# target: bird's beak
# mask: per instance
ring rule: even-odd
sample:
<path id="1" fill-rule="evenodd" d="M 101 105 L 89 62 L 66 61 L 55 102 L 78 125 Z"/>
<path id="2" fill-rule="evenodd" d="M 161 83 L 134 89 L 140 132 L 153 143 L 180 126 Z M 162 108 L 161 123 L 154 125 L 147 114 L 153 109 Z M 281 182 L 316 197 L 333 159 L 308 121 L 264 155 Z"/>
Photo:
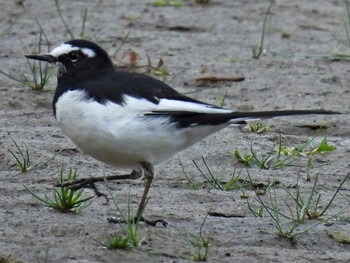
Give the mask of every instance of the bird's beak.
<path id="1" fill-rule="evenodd" d="M 57 62 L 57 58 L 49 54 L 36 54 L 38 55 L 32 54 L 33 55 L 26 54 L 25 56 L 30 59 L 39 60 L 39 61 L 43 61 L 51 63 Z"/>

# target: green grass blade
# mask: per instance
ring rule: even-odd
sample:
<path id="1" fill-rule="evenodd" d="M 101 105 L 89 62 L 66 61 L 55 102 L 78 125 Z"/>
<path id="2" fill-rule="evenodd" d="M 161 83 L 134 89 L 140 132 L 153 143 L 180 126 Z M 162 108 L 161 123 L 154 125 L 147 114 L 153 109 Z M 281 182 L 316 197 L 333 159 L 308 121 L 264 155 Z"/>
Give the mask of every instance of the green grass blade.
<path id="1" fill-rule="evenodd" d="M 59 5 L 59 0 L 54 0 L 55 2 L 56 8 L 60 18 L 67 32 L 70 36 L 71 39 L 75 39 L 75 36 L 74 35 L 68 26 L 68 25 L 65 20 L 61 12 Z"/>

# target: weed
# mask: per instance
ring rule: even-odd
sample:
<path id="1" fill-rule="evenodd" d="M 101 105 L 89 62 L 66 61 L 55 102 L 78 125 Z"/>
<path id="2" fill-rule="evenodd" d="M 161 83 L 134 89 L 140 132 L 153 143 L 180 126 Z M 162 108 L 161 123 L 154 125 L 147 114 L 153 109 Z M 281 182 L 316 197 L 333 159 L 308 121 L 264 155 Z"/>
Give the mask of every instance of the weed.
<path id="1" fill-rule="evenodd" d="M 205 168 L 208 174 L 208 175 L 203 171 L 197 163 L 196 161 L 192 160 L 192 161 L 196 168 L 200 173 L 201 176 L 208 182 L 212 189 L 215 189 L 225 191 L 229 191 L 234 189 L 241 188 L 241 184 L 242 180 L 240 179 L 240 175 L 241 173 L 236 174 L 236 169 L 232 174 L 232 175 L 228 181 L 223 180 L 223 176 L 227 168 L 228 167 L 224 167 L 218 174 L 219 175 L 214 175 L 214 174 L 209 167 L 204 157 L 205 156 L 202 156 L 202 160 Z"/>
<path id="2" fill-rule="evenodd" d="M 270 127 L 267 125 L 263 125 L 262 123 L 258 122 L 251 122 L 244 126 L 244 130 L 253 133 L 260 134 L 264 133 L 268 131 Z"/>
<path id="3" fill-rule="evenodd" d="M 172 6 L 173 7 L 181 7 L 182 5 L 183 4 L 179 1 L 163 0 L 156 0 L 158 1 L 153 1 L 152 4 L 153 6 L 158 7 Z"/>
<path id="4" fill-rule="evenodd" d="M 323 209 L 319 210 L 321 199 L 321 194 L 316 195 L 316 192 L 318 180 L 318 176 L 315 177 L 314 183 L 306 196 L 302 195 L 297 182 L 297 187 L 295 193 L 293 193 L 286 188 L 282 187 L 279 188 L 288 195 L 286 199 L 290 202 L 284 202 L 284 207 L 276 201 L 284 198 L 278 198 L 274 187 L 273 194 L 271 188 L 268 189 L 268 193 L 269 201 L 264 201 L 254 189 L 256 196 L 255 200 L 260 205 L 260 209 L 253 208 L 247 199 L 247 206 L 254 216 L 262 216 L 263 212 L 262 209 L 272 218 L 279 235 L 291 240 L 300 235 L 307 233 L 310 229 L 323 222 L 323 219 L 315 225 L 312 225 L 298 230 L 302 223 L 304 223 L 306 219 L 313 220 L 311 219 L 322 219 L 330 207 L 341 188 L 350 175 L 350 172 L 343 180 L 337 188 L 330 200 L 325 204 Z M 285 227 L 282 221 L 282 218 L 289 222 L 289 227 Z"/>
<path id="5" fill-rule="evenodd" d="M 330 200 L 324 206 L 323 210 L 318 210 L 320 205 L 321 197 L 320 193 L 314 201 L 315 197 L 316 189 L 318 181 L 318 176 L 317 174 L 314 180 L 314 183 L 309 194 L 306 198 L 302 198 L 300 193 L 298 188 L 295 197 L 288 191 L 287 192 L 297 205 L 297 207 L 300 209 L 296 210 L 301 212 L 296 215 L 298 215 L 297 220 L 300 222 L 304 221 L 305 217 L 309 219 L 317 219 L 323 217 L 333 202 L 335 198 L 339 192 L 341 188 L 350 175 L 350 173 L 345 176 L 343 180 L 337 188 Z"/>
<path id="6" fill-rule="evenodd" d="M 187 232 L 182 234 L 186 237 L 186 238 L 190 244 L 191 248 L 190 255 L 190 259 L 194 261 L 207 261 L 210 244 L 209 237 L 204 237 L 203 232 L 204 225 L 206 220 L 208 216 L 208 212 L 202 222 L 199 231 L 199 235 Z"/>
<path id="7" fill-rule="evenodd" d="M 172 74 L 168 71 L 166 66 L 162 58 L 160 58 L 156 64 L 152 63 L 152 62 L 150 58 L 146 53 L 147 60 L 147 64 L 142 65 L 138 64 L 138 55 L 135 51 L 131 51 L 128 53 L 129 59 L 128 63 L 122 62 L 120 60 L 120 66 L 118 67 L 125 68 L 132 71 L 140 72 L 141 69 L 143 69 L 142 73 L 156 75 L 154 76 L 158 76 L 161 81 L 165 81 L 167 76 Z"/>
<path id="8" fill-rule="evenodd" d="M 11 29 L 12 27 L 15 23 L 19 17 L 21 15 L 17 15 L 8 25 L 5 25 L 1 24 L 0 27 L 0 38 L 7 34 Z"/>
<path id="9" fill-rule="evenodd" d="M 258 168 L 267 170 L 268 169 L 280 169 L 284 167 L 293 165 L 297 158 L 302 157 L 307 157 L 307 168 L 310 172 L 312 165 L 312 156 L 316 154 L 334 151 L 335 147 L 327 144 L 327 140 L 325 136 L 317 146 L 312 146 L 312 142 L 316 139 L 315 138 L 309 139 L 306 143 L 299 145 L 291 147 L 286 147 L 282 146 L 282 139 L 280 135 L 277 142 L 271 150 L 264 154 L 259 154 L 254 150 L 251 144 L 250 154 L 242 154 L 240 150 L 236 149 L 232 152 L 232 156 L 240 162 L 249 167 L 257 166 Z"/>
<path id="10" fill-rule="evenodd" d="M 54 191 L 51 198 L 46 196 L 42 197 L 33 192 L 28 188 L 24 186 L 25 190 L 38 200 L 44 205 L 60 211 L 64 213 L 67 212 L 79 212 L 91 205 L 93 196 L 83 198 L 82 196 L 84 188 L 77 191 L 72 190 L 67 187 L 60 187 L 60 189 Z M 71 181 L 75 180 L 76 176 L 76 171 L 73 172 L 71 168 L 67 176 L 63 176 L 63 166 L 60 173 L 60 182 L 63 183 L 66 181 Z"/>
<path id="11" fill-rule="evenodd" d="M 108 249 L 124 249 L 132 247 L 137 247 L 141 243 L 142 239 L 140 239 L 138 233 L 138 229 L 142 214 L 137 218 L 135 216 L 133 212 L 132 212 L 130 188 L 129 187 L 127 214 L 124 214 L 119 206 L 117 201 L 115 197 L 113 197 L 113 202 L 116 208 L 117 214 L 118 212 L 117 218 L 121 218 L 121 220 L 110 219 L 114 222 L 117 221 L 128 223 L 126 228 L 123 224 L 120 224 L 123 230 L 123 234 L 114 234 L 110 235 L 103 241 L 99 241 L 95 240 L 96 244 Z M 111 196 L 112 194 L 109 188 Z"/>
<path id="12" fill-rule="evenodd" d="M 130 31 L 128 31 L 126 35 L 123 38 L 120 43 L 117 47 L 115 51 L 113 52 L 111 56 L 116 57 L 117 55 L 120 51 L 126 42 L 126 41 L 130 34 Z"/>
<path id="13" fill-rule="evenodd" d="M 344 19 L 344 26 L 346 34 L 347 40 L 347 44 L 350 48 L 350 1 L 348 0 L 343 1 L 345 2 L 345 6 L 347 15 L 346 19 Z"/>
<path id="14" fill-rule="evenodd" d="M 48 63 L 43 66 L 41 61 L 35 61 L 31 62 L 27 57 L 27 62 L 31 73 L 31 77 L 24 76 L 14 76 L 5 72 L 0 69 L 0 73 L 4 75 L 10 79 L 16 81 L 22 85 L 38 91 L 42 91 L 53 75 L 53 71 L 49 72 Z M 37 23 L 40 29 L 39 36 L 36 46 L 36 50 L 32 53 L 41 53 L 44 39 L 45 39 L 45 44 L 49 52 L 50 47 L 48 39 L 41 26 L 37 21 Z"/>
<path id="15" fill-rule="evenodd" d="M 250 212 L 256 217 L 263 217 L 264 213 L 264 209 L 263 207 L 255 208 L 252 206 L 251 205 L 248 198 L 247 199 L 247 206 Z"/>
<path id="16" fill-rule="evenodd" d="M 111 56 L 116 58 L 119 64 L 118 65 L 119 68 L 125 68 L 129 70 L 139 72 L 143 69 L 142 73 L 156 75 L 154 76 L 158 76 L 161 81 L 165 81 L 166 80 L 166 76 L 171 75 L 171 72 L 167 70 L 167 68 L 162 58 L 160 58 L 156 64 L 152 63 L 152 62 L 148 54 L 146 54 L 147 60 L 147 64 L 141 65 L 138 62 L 139 54 L 136 52 L 132 50 L 127 53 L 125 53 L 119 60 L 117 57 L 118 54 L 122 48 L 130 34 L 130 30 L 123 38 L 120 43 L 117 47 L 115 51 L 111 54 Z M 128 62 L 124 62 L 122 61 L 125 56 L 126 54 L 128 57 Z"/>
<path id="17" fill-rule="evenodd" d="M 13 157 L 15 158 L 15 163 L 19 168 L 21 172 L 27 172 L 32 171 L 41 167 L 45 166 L 49 163 L 54 160 L 57 155 L 61 153 L 62 150 L 61 150 L 57 152 L 51 157 L 44 161 L 36 164 L 31 164 L 30 156 L 28 148 L 26 144 L 24 142 L 24 150 L 20 147 L 16 141 L 12 138 L 13 141 L 16 149 L 16 151 L 8 150 Z"/>
<path id="18" fill-rule="evenodd" d="M 202 159 L 204 166 L 204 171 L 199 165 L 196 161 L 192 160 L 192 162 L 201 175 L 204 179 L 206 183 L 208 183 L 210 188 L 216 190 L 227 191 L 240 190 L 242 193 L 240 198 L 248 198 L 245 189 L 256 189 L 257 193 L 263 195 L 268 187 L 273 186 L 279 184 L 279 181 L 273 180 L 269 182 L 265 183 L 261 182 L 254 182 L 247 180 L 241 178 L 243 168 L 237 173 L 235 168 L 228 180 L 224 177 L 227 167 L 224 167 L 218 174 L 214 174 L 209 167 L 204 157 L 202 155 Z M 182 171 L 191 189 L 197 190 L 205 187 L 201 187 L 197 184 L 188 176 L 180 159 L 179 160 L 181 168 L 182 166 Z"/>
<path id="19" fill-rule="evenodd" d="M 335 60 L 346 61 L 350 61 L 350 55 L 348 54 L 341 53 L 337 52 L 335 52 L 330 55 L 330 59 Z"/>
<path id="20" fill-rule="evenodd" d="M 268 17 L 270 13 L 270 11 L 273 5 L 273 3 L 272 1 L 268 8 L 264 18 L 262 30 L 260 44 L 258 45 L 253 49 L 252 48 L 253 56 L 251 56 L 255 59 L 259 59 L 259 58 L 262 53 L 264 49 L 264 41 L 266 30 L 266 25 Z"/>
<path id="21" fill-rule="evenodd" d="M 223 108 L 225 105 L 225 101 L 227 97 L 228 91 L 229 90 L 226 90 L 223 95 L 219 98 L 217 105 L 218 107 Z"/>
<path id="22" fill-rule="evenodd" d="M 346 232 L 328 232 L 328 236 L 329 236 L 335 239 L 338 243 L 345 244 L 350 244 L 350 233 Z"/>
<path id="23" fill-rule="evenodd" d="M 338 193 L 349 203 L 350 203 L 350 199 L 346 196 L 344 195 L 340 192 Z M 350 174 L 349 172 L 348 176 L 349 178 Z"/>
<path id="24" fill-rule="evenodd" d="M 188 184 L 189 185 L 191 189 L 198 190 L 201 188 L 187 175 L 187 174 L 184 167 L 182 162 L 180 158 L 178 156 L 178 158 L 182 171 L 183 174 L 187 180 Z"/>
<path id="25" fill-rule="evenodd" d="M 275 189 L 272 195 L 270 187 L 268 191 L 269 200 L 269 204 L 266 204 L 256 192 L 257 201 L 267 213 L 273 220 L 275 227 L 277 230 L 279 235 L 286 238 L 290 240 L 294 240 L 298 236 L 306 233 L 311 228 L 305 228 L 301 230 L 297 230 L 298 225 L 299 227 L 299 222 L 293 220 L 293 215 L 289 215 L 282 211 L 277 201 Z M 288 220 L 290 224 L 289 227 L 283 225 L 281 217 Z"/>
<path id="26" fill-rule="evenodd" d="M 347 46 L 350 47 L 350 1 L 348 0 L 344 0 L 347 17 L 343 20 L 345 32 L 346 36 Z M 334 60 L 349 61 L 350 61 L 350 55 L 338 52 L 334 52 L 336 53 L 331 53 L 329 57 Z"/>
<path id="27" fill-rule="evenodd" d="M 69 27 L 61 12 L 59 4 L 59 0 L 53 0 L 55 1 L 56 9 L 65 28 L 67 32 L 71 39 L 75 39 L 76 37 L 73 33 L 72 31 Z M 86 8 L 85 7 L 83 15 L 81 28 L 80 30 L 79 37 L 80 39 L 84 39 L 86 38 L 85 33 L 85 26 L 87 17 L 88 9 Z"/>
<path id="28" fill-rule="evenodd" d="M 138 218 L 137 219 L 132 211 L 132 208 L 131 203 L 132 205 L 130 190 L 129 188 L 128 201 L 128 205 L 127 216 L 124 215 L 121 211 L 115 198 L 113 198 L 113 202 L 120 216 L 123 217 L 124 221 L 127 222 L 127 228 L 124 228 L 124 232 L 125 231 L 130 243 L 134 246 L 138 246 L 139 245 L 141 240 L 138 236 L 138 232 L 137 232 L 142 214 L 143 213 L 140 214 Z"/>
<path id="29" fill-rule="evenodd" d="M 16 149 L 19 152 L 17 153 L 16 153 L 10 150 L 8 150 L 13 157 L 15 158 L 16 164 L 19 168 L 21 172 L 27 172 L 31 170 L 32 168 L 30 161 L 29 151 L 27 145 L 24 143 L 25 150 L 22 150 L 14 139 L 12 137 L 12 141 L 14 142 Z"/>
<path id="30" fill-rule="evenodd" d="M 46 65 L 42 66 L 42 61 L 37 62 L 35 61 L 31 62 L 27 57 L 27 61 L 31 71 L 31 79 L 24 78 L 24 85 L 36 90 L 40 91 L 43 90 L 46 85 L 50 79 L 53 75 L 53 72 L 49 72 L 48 63 L 43 63 Z M 45 40 L 45 44 L 47 47 L 47 51 L 51 50 L 50 49 L 50 46 L 49 41 L 39 22 L 37 22 L 38 25 L 40 29 L 39 38 L 37 45 L 37 50 L 39 54 L 42 53 L 43 38 L 43 36 Z"/>
<path id="31" fill-rule="evenodd" d="M 101 241 L 99 241 L 95 240 L 96 244 L 97 244 L 102 247 L 108 249 L 125 249 L 130 248 L 130 241 L 129 236 L 124 234 L 122 235 L 114 234 L 110 234 L 105 240 Z"/>
<path id="32" fill-rule="evenodd" d="M 4 255 L 0 255 L 0 263 L 22 263 L 24 262 L 16 258 L 11 255 L 6 256 Z"/>
<path id="33" fill-rule="evenodd" d="M 205 65 L 201 65 L 199 71 L 200 74 L 203 74 L 207 72 L 208 71 L 208 67 Z"/>
<path id="34" fill-rule="evenodd" d="M 244 155 L 237 149 L 236 148 L 233 152 L 233 156 L 240 162 L 249 167 L 256 166 L 261 169 L 267 170 L 268 169 L 277 169 L 288 165 L 290 163 L 285 161 L 291 159 L 289 155 L 287 158 L 281 160 L 280 157 L 279 152 L 275 155 L 275 144 L 273 147 L 267 154 L 258 155 L 253 149 L 253 148 L 252 144 L 251 147 L 250 154 Z M 277 148 L 280 149 L 280 147 Z"/>

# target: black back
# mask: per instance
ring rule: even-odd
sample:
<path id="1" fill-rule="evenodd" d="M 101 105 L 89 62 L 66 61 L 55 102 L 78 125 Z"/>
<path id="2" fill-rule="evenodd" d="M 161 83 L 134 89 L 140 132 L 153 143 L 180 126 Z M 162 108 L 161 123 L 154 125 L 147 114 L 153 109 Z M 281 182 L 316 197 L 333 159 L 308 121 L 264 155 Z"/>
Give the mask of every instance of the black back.
<path id="1" fill-rule="evenodd" d="M 53 101 L 53 109 L 55 114 L 55 105 L 59 97 L 68 90 L 85 90 L 88 99 L 93 99 L 100 103 L 105 103 L 109 101 L 122 105 L 124 103 L 123 99 L 123 95 L 129 95 L 138 98 L 144 98 L 153 103 L 158 104 L 160 99 L 164 98 L 183 101 L 188 101 L 202 104 L 206 104 L 183 95 L 178 92 L 166 84 L 148 75 L 115 69 L 111 60 L 106 52 L 96 44 L 92 42 L 84 40 L 72 40 L 65 43 L 82 48 L 87 48 L 92 50 L 96 53 L 95 57 L 90 58 L 81 53 L 75 51 L 75 55 L 80 57 L 74 64 L 70 60 L 70 54 L 61 55 L 58 59 L 61 64 L 65 67 L 58 76 L 58 82 Z"/>

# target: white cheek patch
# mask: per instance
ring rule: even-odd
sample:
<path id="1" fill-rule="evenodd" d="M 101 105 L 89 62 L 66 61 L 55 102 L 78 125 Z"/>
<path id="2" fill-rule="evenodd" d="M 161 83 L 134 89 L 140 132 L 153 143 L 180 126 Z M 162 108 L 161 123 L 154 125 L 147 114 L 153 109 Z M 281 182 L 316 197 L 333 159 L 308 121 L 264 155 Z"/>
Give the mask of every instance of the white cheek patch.
<path id="1" fill-rule="evenodd" d="M 87 48 L 81 48 L 73 46 L 69 44 L 64 43 L 59 46 L 53 49 L 49 54 L 57 58 L 61 55 L 70 53 L 70 52 L 79 50 L 88 57 L 95 57 L 96 54 L 94 50 Z"/>

